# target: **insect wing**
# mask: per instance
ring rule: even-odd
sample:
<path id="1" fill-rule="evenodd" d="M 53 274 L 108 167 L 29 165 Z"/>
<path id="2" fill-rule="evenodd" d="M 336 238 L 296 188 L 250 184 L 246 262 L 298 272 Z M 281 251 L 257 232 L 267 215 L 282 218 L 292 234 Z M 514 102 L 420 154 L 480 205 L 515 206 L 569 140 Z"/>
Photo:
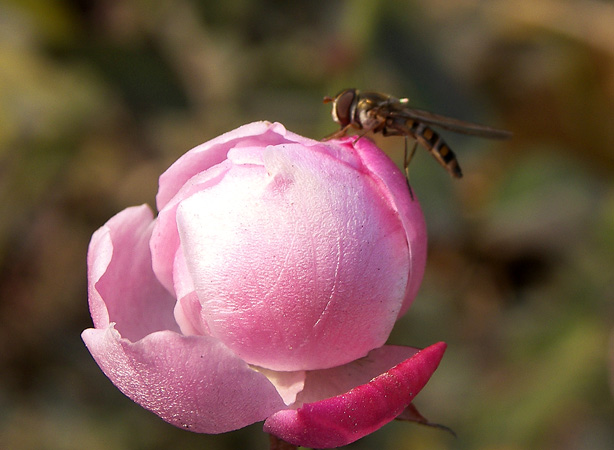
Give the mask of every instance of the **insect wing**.
<path id="1" fill-rule="evenodd" d="M 448 117 L 422 110 L 405 107 L 394 111 L 390 111 L 390 116 L 400 117 L 449 130 L 460 133 L 478 136 L 487 138 L 502 139 L 508 138 L 512 135 L 510 132 L 478 124 Z"/>

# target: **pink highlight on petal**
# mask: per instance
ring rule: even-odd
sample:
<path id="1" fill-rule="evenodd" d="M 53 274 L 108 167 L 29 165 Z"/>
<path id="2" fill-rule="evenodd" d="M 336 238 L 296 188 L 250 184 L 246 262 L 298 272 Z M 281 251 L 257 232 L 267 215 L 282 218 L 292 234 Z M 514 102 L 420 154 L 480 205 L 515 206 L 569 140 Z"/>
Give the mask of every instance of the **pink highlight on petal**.
<path id="1" fill-rule="evenodd" d="M 305 404 L 297 410 L 283 410 L 265 420 L 264 431 L 274 435 L 291 444 L 316 448 L 332 448 L 348 444 L 378 429 L 398 416 L 411 402 L 428 381 L 439 364 L 446 347 L 445 343 L 437 343 L 423 350 L 366 384 L 361 385 L 344 394 L 314 403 Z"/>

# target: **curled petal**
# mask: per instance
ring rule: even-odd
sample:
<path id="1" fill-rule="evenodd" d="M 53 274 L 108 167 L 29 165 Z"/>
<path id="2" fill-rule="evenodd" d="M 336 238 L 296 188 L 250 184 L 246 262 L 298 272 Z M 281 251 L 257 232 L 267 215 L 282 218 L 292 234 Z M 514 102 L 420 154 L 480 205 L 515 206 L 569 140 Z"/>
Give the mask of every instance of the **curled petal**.
<path id="1" fill-rule="evenodd" d="M 427 382 L 439 364 L 446 347 L 445 343 L 438 343 L 423 350 L 367 383 L 359 386 L 344 394 L 313 403 L 308 403 L 296 410 L 284 410 L 273 415 L 265 421 L 264 430 L 292 444 L 316 448 L 332 448 L 348 444 L 376 430 L 396 417 L 404 410 Z"/>
<path id="2" fill-rule="evenodd" d="M 261 420 L 286 406 L 274 387 L 265 376 L 253 370 L 218 341 L 206 336 L 184 336 L 168 331 L 156 332 L 135 343 L 122 339 L 118 332 L 111 326 L 105 329 L 88 329 L 83 332 L 82 337 L 88 348 L 103 371 L 122 392 L 133 400 L 175 426 L 202 433 L 222 433 L 240 428 Z"/>
<path id="3" fill-rule="evenodd" d="M 122 336 L 134 341 L 139 339 L 154 331 L 167 330 L 179 330 L 172 313 L 175 300 L 159 283 L 152 270 L 149 243 L 153 225 L 152 211 L 145 205 L 126 209 L 112 218 L 94 234 L 88 252 L 88 266 L 90 311 L 96 328 L 104 328 L 113 322 Z"/>

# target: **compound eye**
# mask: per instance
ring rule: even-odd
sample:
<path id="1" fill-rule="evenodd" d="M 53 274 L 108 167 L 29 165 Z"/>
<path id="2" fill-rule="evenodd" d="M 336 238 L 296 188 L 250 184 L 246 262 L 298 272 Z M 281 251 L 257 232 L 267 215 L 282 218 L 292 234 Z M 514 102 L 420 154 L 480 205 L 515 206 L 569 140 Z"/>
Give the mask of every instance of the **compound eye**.
<path id="1" fill-rule="evenodd" d="M 352 112 L 352 108 L 354 101 L 356 97 L 356 89 L 347 89 L 339 93 L 335 98 L 333 112 L 333 119 L 337 122 L 343 126 L 348 125 L 351 121 Z"/>

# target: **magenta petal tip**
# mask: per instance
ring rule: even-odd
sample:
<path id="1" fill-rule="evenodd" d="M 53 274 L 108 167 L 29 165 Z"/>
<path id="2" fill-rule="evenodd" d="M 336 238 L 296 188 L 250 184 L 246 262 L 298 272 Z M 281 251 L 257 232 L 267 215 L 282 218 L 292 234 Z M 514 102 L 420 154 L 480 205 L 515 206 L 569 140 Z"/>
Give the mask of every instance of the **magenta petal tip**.
<path id="1" fill-rule="evenodd" d="M 378 429 L 398 416 L 411 402 L 418 393 L 426 384 L 440 363 L 447 345 L 441 342 L 426 348 L 367 383 L 357 387 L 344 394 L 313 403 L 309 403 L 296 410 L 283 410 L 269 417 L 264 423 L 264 431 L 274 435 L 292 444 L 316 448 L 334 448 L 351 443 Z"/>

